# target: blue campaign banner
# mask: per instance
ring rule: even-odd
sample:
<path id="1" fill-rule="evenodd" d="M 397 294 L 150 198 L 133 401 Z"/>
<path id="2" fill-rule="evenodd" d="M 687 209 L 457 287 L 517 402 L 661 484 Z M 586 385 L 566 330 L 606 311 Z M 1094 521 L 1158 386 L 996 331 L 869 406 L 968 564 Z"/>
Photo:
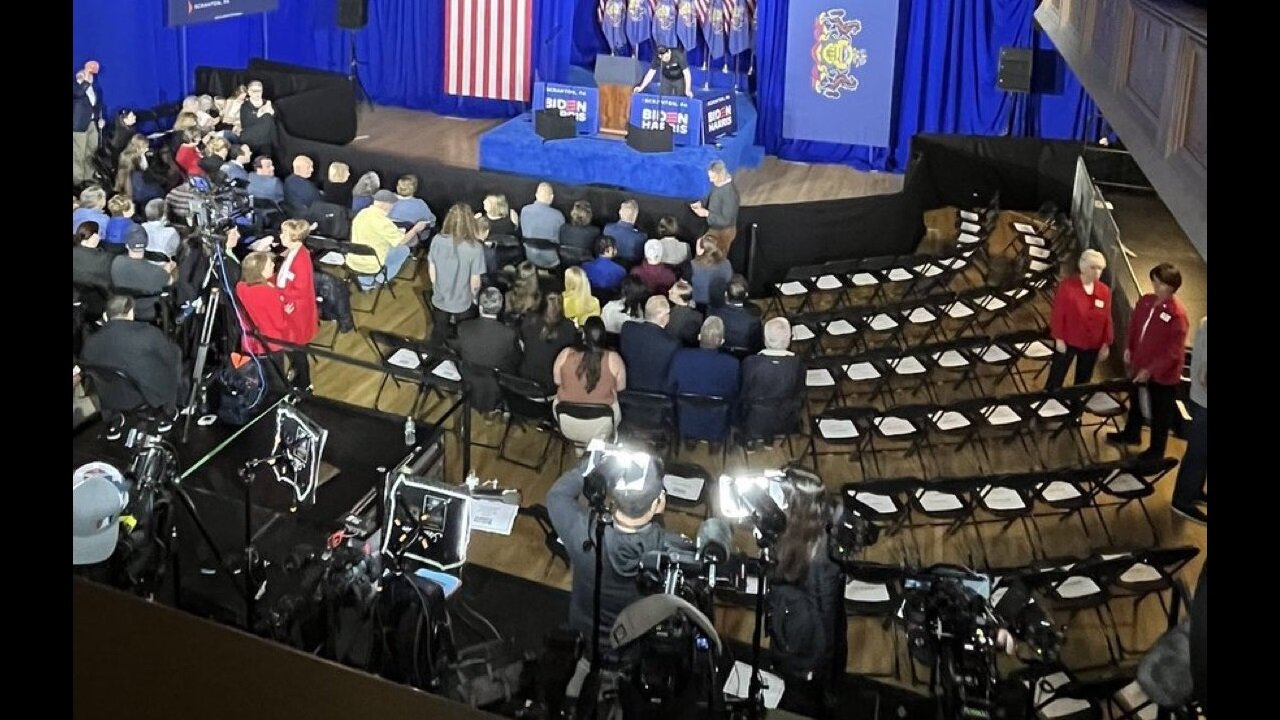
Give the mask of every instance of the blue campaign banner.
<path id="1" fill-rule="evenodd" d="M 889 146 L 899 10 L 899 0 L 791 0 L 789 8 L 783 123 L 783 137 L 793 139 L 885 147 Z"/>
<path id="2" fill-rule="evenodd" d="M 599 130 L 598 88 L 554 83 L 539 82 L 535 84 L 532 108 L 534 112 L 544 109 L 558 110 L 561 117 L 575 117 L 578 135 L 596 135 Z"/>
<path id="3" fill-rule="evenodd" d="M 664 96 L 647 93 L 633 94 L 629 117 L 630 124 L 647 130 L 661 130 L 670 126 L 673 130 L 673 143 L 678 146 L 697 145 L 702 144 L 702 129 L 704 122 L 702 111 L 702 103 L 699 99 L 668 95 Z"/>
<path id="4" fill-rule="evenodd" d="M 705 144 L 713 143 L 725 136 L 734 134 L 737 130 L 738 124 L 734 93 L 730 91 L 712 93 L 699 93 L 703 109 L 702 113 L 705 124 L 703 134 Z"/>

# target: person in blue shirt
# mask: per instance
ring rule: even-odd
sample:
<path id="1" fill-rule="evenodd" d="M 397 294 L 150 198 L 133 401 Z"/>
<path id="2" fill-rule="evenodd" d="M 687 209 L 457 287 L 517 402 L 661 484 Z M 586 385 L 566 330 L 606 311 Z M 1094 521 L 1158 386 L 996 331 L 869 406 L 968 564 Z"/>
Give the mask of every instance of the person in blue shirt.
<path id="1" fill-rule="evenodd" d="M 724 341 L 724 323 L 719 317 L 712 316 L 705 319 L 699 335 L 699 348 L 682 348 L 673 355 L 669 371 L 668 392 L 672 395 L 686 393 L 723 398 L 732 407 L 738 397 L 740 366 L 738 358 L 719 350 Z M 729 429 L 728 421 L 733 415 L 732 409 L 727 415 L 719 409 L 685 404 L 679 406 L 679 426 L 681 437 L 687 441 L 704 440 L 716 443 L 725 440 Z"/>
<path id="2" fill-rule="evenodd" d="M 603 234 L 612 237 L 616 241 L 619 257 L 630 263 L 636 263 L 642 258 L 644 245 L 648 239 L 645 233 L 639 230 L 636 226 L 639 209 L 638 203 L 634 200 L 628 199 L 619 206 L 619 221 L 607 224 L 604 228 Z"/>
<path id="3" fill-rule="evenodd" d="M 407 174 L 399 178 L 396 185 L 397 200 L 393 205 L 387 216 L 398 225 L 410 226 L 420 222 L 425 222 L 429 229 L 434 227 L 436 223 L 436 217 L 425 201 L 415 196 L 419 187 L 419 180 L 415 175 Z"/>
<path id="4" fill-rule="evenodd" d="M 248 193 L 256 199 L 267 199 L 279 203 L 283 202 L 285 198 L 284 187 L 280 179 L 275 176 L 275 168 L 272 160 L 269 156 L 261 155 L 254 159 L 254 173 L 249 178 Z"/>
<path id="5" fill-rule="evenodd" d="M 308 210 L 313 203 L 321 199 L 320 191 L 311 179 L 314 173 L 314 163 L 307 155 L 298 155 L 292 162 L 293 173 L 285 179 L 284 184 L 285 205 L 295 214 L 301 214 Z"/>
<path id="6" fill-rule="evenodd" d="M 101 187 L 94 185 L 82 190 L 79 197 L 79 204 L 73 211 L 73 217 L 72 230 L 73 234 L 77 231 L 81 224 L 87 221 L 94 221 L 104 233 L 111 218 L 103 211 L 107 203 L 106 191 Z"/>
<path id="7" fill-rule="evenodd" d="M 612 238 L 606 236 L 598 239 L 596 245 L 596 258 L 582 265 L 582 269 L 586 274 L 592 288 L 612 292 L 618 290 L 627 274 L 626 269 L 614 260 L 617 255 L 616 244 Z"/>

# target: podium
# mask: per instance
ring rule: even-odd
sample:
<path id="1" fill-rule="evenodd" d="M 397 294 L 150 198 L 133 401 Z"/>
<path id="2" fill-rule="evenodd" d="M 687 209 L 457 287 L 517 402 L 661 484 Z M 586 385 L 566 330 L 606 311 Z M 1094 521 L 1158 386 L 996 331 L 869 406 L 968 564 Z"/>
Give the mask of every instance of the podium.
<path id="1" fill-rule="evenodd" d="M 599 102 L 600 114 L 599 131 L 603 134 L 609 134 L 623 136 L 627 134 L 633 88 L 643 77 L 644 68 L 635 58 L 602 54 L 597 56 L 594 74 L 599 92 Z"/>

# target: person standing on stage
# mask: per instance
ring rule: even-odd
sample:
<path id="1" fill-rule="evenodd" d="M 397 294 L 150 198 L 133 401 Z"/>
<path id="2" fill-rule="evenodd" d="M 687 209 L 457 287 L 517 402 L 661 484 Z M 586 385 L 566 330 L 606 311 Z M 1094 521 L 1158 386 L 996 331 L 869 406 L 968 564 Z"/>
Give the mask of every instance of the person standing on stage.
<path id="1" fill-rule="evenodd" d="M 77 185 L 94 178 L 92 159 L 100 143 L 100 133 L 105 125 L 103 111 L 104 107 L 99 89 L 95 88 L 94 81 L 100 69 L 98 61 L 89 60 L 76 75 L 73 90 L 73 183 Z"/>
<path id="2" fill-rule="evenodd" d="M 723 160 L 714 160 L 708 167 L 708 177 L 712 187 L 706 199 L 689 205 L 695 214 L 706 219 L 709 228 L 704 235 L 713 237 L 726 258 L 737 233 L 737 216 L 740 202 L 739 193 Z"/>
<path id="3" fill-rule="evenodd" d="M 671 95 L 693 97 L 691 74 L 684 49 L 674 49 L 664 46 L 658 46 L 649 69 L 641 83 L 633 89 L 635 93 L 642 92 L 652 81 L 655 75 L 660 73 L 660 95 Z"/>

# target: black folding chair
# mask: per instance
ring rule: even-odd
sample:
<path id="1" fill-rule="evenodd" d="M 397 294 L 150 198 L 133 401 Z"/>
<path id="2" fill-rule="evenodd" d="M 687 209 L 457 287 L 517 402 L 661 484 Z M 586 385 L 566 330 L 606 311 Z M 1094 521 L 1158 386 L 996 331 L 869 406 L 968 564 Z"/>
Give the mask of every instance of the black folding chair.
<path id="1" fill-rule="evenodd" d="M 498 458 L 538 472 L 544 467 L 551 443 L 556 437 L 552 403 L 555 393 L 536 381 L 500 371 L 495 371 L 503 403 L 508 413 L 505 428 L 498 449 Z M 507 455 L 507 442 L 514 425 L 526 431 L 530 429 L 545 435 L 546 440 L 541 450 L 537 454 L 538 462 L 528 463 Z"/>

